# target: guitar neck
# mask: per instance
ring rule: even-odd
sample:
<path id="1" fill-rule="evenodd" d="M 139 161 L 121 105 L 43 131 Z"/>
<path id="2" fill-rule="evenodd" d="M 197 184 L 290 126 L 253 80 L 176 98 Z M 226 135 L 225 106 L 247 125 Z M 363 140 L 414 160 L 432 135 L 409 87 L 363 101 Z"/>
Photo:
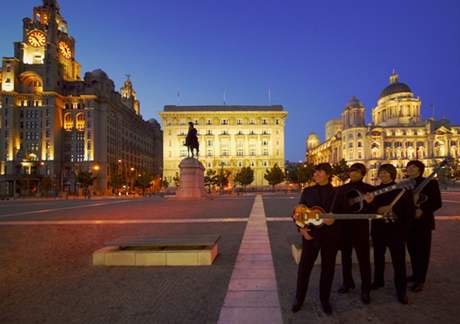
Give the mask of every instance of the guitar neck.
<path id="1" fill-rule="evenodd" d="M 371 195 L 375 197 L 386 193 L 397 189 L 400 187 L 396 184 L 393 185 L 389 186 L 375 191 L 371 192 Z"/>
<path id="2" fill-rule="evenodd" d="M 420 193 L 426 186 L 435 176 L 448 162 L 450 160 L 449 156 L 448 158 L 442 161 L 439 166 L 435 167 L 431 174 L 422 181 L 413 191 L 415 195 L 420 194 Z"/>
<path id="3" fill-rule="evenodd" d="M 343 214 L 329 213 L 325 213 L 323 214 L 317 214 L 318 218 L 324 219 L 325 218 L 329 218 L 339 220 L 354 220 L 367 219 L 365 220 L 383 218 L 383 216 L 379 214 Z"/>

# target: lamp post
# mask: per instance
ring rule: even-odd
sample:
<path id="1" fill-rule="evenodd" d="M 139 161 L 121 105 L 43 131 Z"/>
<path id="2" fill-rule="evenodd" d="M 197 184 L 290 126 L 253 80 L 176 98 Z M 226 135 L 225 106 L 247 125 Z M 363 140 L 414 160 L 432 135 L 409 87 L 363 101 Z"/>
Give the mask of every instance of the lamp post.
<path id="1" fill-rule="evenodd" d="M 95 188 L 96 190 L 94 191 L 98 192 L 99 191 L 98 178 L 98 173 L 100 169 L 100 166 L 98 164 L 94 164 L 96 165 L 93 165 L 92 169 L 95 173 L 95 179 L 96 183 Z"/>
<path id="2" fill-rule="evenodd" d="M 134 193 L 134 189 L 135 173 L 135 168 L 133 167 L 130 168 L 131 174 L 130 173 L 131 183 L 131 189 Z"/>

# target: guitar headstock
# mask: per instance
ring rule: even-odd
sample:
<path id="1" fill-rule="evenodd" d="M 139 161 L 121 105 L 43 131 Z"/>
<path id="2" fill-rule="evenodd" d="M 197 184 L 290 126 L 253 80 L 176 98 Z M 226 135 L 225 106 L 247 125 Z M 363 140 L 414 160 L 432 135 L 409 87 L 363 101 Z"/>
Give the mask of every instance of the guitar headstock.
<path id="1" fill-rule="evenodd" d="M 444 160 L 440 162 L 438 166 L 435 168 L 438 169 L 442 168 L 448 165 L 453 161 L 452 155 L 451 157 L 449 154 L 449 156 L 444 159 Z"/>

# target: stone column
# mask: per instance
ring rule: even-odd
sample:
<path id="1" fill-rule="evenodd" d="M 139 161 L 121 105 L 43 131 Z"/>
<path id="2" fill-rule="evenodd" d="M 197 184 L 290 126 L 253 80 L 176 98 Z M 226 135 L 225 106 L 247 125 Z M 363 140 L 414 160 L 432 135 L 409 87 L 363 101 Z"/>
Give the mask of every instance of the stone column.
<path id="1" fill-rule="evenodd" d="M 184 158 L 179 165 L 180 171 L 180 180 L 179 187 L 176 193 L 176 198 L 185 199 L 198 199 L 203 198 L 207 196 L 205 191 L 204 184 L 204 171 L 205 169 L 201 162 L 194 158 Z"/>

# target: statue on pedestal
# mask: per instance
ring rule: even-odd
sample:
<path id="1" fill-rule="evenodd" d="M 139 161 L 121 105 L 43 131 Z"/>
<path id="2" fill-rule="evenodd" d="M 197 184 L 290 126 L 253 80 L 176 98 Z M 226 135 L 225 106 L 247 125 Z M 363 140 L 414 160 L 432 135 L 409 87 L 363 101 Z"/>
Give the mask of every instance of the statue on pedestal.
<path id="1" fill-rule="evenodd" d="M 199 152 L 199 144 L 197 134 L 197 130 L 194 126 L 193 122 L 189 122 L 189 129 L 186 138 L 185 146 L 187 147 L 188 151 L 188 157 L 190 157 L 194 158 L 194 149 L 196 149 L 196 155 L 198 158 Z"/>

